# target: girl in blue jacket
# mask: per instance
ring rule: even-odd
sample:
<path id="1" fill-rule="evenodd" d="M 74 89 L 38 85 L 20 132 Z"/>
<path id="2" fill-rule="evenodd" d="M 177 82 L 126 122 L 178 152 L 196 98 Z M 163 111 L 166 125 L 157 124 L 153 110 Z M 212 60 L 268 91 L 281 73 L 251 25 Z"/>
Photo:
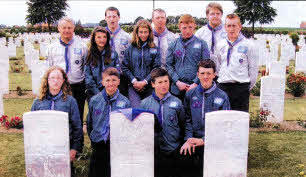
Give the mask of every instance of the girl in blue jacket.
<path id="1" fill-rule="evenodd" d="M 57 66 L 53 66 L 47 70 L 42 80 L 39 96 L 39 98 L 34 100 L 34 102 L 32 106 L 31 111 L 45 110 L 54 110 L 66 112 L 68 113 L 69 123 L 70 152 L 71 168 L 71 174 L 73 177 L 74 171 L 74 167 L 73 169 L 72 163 L 76 158 L 76 153 L 82 151 L 83 145 L 83 134 L 82 125 L 78 108 L 76 100 L 71 96 L 72 94 L 70 86 L 68 80 L 67 76 L 63 69 Z"/>
<path id="2" fill-rule="evenodd" d="M 120 72 L 120 68 L 118 55 L 116 51 L 111 49 L 110 42 L 110 35 L 108 31 L 104 28 L 99 26 L 94 29 L 94 30 L 91 35 L 90 46 L 90 47 L 87 58 L 85 68 L 85 76 L 86 92 L 88 100 L 89 101 L 91 97 L 99 93 L 104 88 L 102 84 L 101 83 L 102 80 L 101 75 L 103 71 L 104 70 L 109 67 L 114 67 L 118 69 Z"/>
<path id="3" fill-rule="evenodd" d="M 124 58 L 122 64 L 122 71 L 125 76 L 129 79 L 129 89 L 128 91 L 129 99 L 133 108 L 140 106 L 140 101 L 146 97 L 152 94 L 152 88 L 150 85 L 151 78 L 150 77 L 150 72 L 155 68 L 160 66 L 160 55 L 158 50 L 153 41 L 153 35 L 152 28 L 150 24 L 147 20 L 139 20 L 134 29 L 132 36 L 132 41 L 130 46 L 126 49 Z"/>

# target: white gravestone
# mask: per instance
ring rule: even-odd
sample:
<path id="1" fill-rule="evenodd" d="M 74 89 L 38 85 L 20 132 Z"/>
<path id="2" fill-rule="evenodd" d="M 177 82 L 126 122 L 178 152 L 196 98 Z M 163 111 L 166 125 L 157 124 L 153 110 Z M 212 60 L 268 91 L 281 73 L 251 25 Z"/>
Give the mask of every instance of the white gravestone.
<path id="1" fill-rule="evenodd" d="M 31 68 L 32 74 L 31 72 L 32 80 L 32 90 L 33 94 L 34 94 L 38 95 L 40 86 L 41 84 L 41 80 L 45 72 L 48 68 L 48 66 L 47 61 L 40 61 L 38 58 L 38 53 L 37 51 L 36 59 L 32 61 L 32 65 L 31 63 L 32 69 Z"/>
<path id="2" fill-rule="evenodd" d="M 111 177 L 154 177 L 154 115 L 149 113 L 142 113 L 132 121 L 126 118 L 124 114 L 116 112 L 112 112 L 110 115 L 110 129 L 111 169 Z"/>
<path id="3" fill-rule="evenodd" d="M 283 121 L 284 107 L 285 84 L 285 80 L 279 77 L 269 76 L 265 76 L 261 78 L 260 101 L 260 106 L 263 110 L 268 111 L 270 112 L 267 118 L 268 123 L 269 122 L 274 122 L 279 123 Z"/>
<path id="4" fill-rule="evenodd" d="M 12 43 L 9 43 L 8 46 L 8 51 L 9 57 L 16 57 L 16 45 Z"/>
<path id="5" fill-rule="evenodd" d="M 3 92 L 1 93 L 5 94 L 9 93 L 9 63 L 8 48 L 6 47 L 0 47 L 0 79 L 1 77 L 0 92 Z"/>
<path id="6" fill-rule="evenodd" d="M 306 73 L 306 52 L 304 51 L 300 51 L 296 53 L 295 69 L 295 72 L 302 72 Z"/>
<path id="7" fill-rule="evenodd" d="M 205 141 L 204 154 L 204 169 L 203 171 L 204 177 L 247 177 L 247 163 L 248 149 L 249 127 L 249 114 L 245 112 L 237 111 L 223 111 L 218 111 L 206 113 L 205 124 Z M 217 133 L 215 132 L 218 130 L 222 130 Z"/>
<path id="8" fill-rule="evenodd" d="M 56 111 L 34 111 L 32 112 L 28 112 L 23 115 L 24 135 L 25 162 L 26 164 L 26 175 L 29 177 L 70 177 L 70 165 L 69 130 L 69 125 L 68 114 L 64 112 Z"/>
<path id="9" fill-rule="evenodd" d="M 281 77 L 283 79 L 287 78 L 286 77 L 286 67 L 285 63 L 284 63 L 280 61 L 273 61 L 271 64 L 270 72 L 269 74 L 270 76 Z"/>

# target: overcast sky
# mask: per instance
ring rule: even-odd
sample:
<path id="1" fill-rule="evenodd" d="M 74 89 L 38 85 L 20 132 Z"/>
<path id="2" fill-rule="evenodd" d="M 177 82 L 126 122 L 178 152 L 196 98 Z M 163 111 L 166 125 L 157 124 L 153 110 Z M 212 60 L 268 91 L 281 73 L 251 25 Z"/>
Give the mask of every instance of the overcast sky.
<path id="1" fill-rule="evenodd" d="M 83 1 L 69 0 L 68 3 L 70 7 L 66 14 L 76 20 L 81 20 L 82 23 L 97 23 L 104 18 L 104 12 L 107 7 L 114 6 L 120 10 L 121 16 L 121 22 L 132 22 L 139 16 L 146 18 L 151 18 L 151 14 L 153 7 L 153 1 L 145 0 L 147 1 Z M 305 9 L 306 5 L 306 1 L 273 1 L 271 6 L 277 9 L 277 16 L 275 19 L 274 23 L 263 25 L 266 27 L 288 27 L 299 28 L 301 21 L 306 21 L 306 14 Z M 167 15 L 172 15 L 174 16 L 186 13 L 199 17 L 205 17 L 205 7 L 211 1 L 155 1 L 155 8 L 163 8 L 167 13 Z M 25 19 L 27 12 L 26 0 L 14 0 L 8 1 L 0 0 L 0 18 L 1 16 L 0 24 L 11 25 L 26 25 Z M 218 1 L 223 7 L 224 13 L 225 15 L 234 11 L 235 7 L 231 1 Z"/>

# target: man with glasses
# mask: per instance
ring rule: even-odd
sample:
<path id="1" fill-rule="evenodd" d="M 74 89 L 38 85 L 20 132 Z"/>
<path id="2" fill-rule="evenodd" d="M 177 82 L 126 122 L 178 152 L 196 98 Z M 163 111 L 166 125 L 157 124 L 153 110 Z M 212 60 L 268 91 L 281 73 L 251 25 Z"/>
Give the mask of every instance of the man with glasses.
<path id="1" fill-rule="evenodd" d="M 107 25 L 106 29 L 110 34 L 111 37 L 110 44 L 113 50 L 117 52 L 119 56 L 119 60 L 120 64 L 122 63 L 124 56 L 125 51 L 129 45 L 130 43 L 131 38 L 129 34 L 123 30 L 122 30 L 120 26 L 119 27 L 120 14 L 119 10 L 115 7 L 108 7 L 105 11 L 105 19 L 107 23 Z M 120 77 L 121 81 L 119 86 L 120 94 L 121 92 L 124 96 L 128 96 L 128 80 L 121 72 Z"/>

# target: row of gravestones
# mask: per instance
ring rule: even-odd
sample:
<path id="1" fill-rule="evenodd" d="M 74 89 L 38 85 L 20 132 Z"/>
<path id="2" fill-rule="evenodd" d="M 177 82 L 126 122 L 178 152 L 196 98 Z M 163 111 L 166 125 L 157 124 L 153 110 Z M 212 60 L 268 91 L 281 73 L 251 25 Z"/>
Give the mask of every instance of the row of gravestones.
<path id="1" fill-rule="evenodd" d="M 70 176 L 69 137 L 68 114 L 63 112 L 53 111 L 37 111 L 25 113 L 23 117 L 24 125 L 24 141 L 26 172 L 27 176 L 35 177 L 50 176 Z M 236 111 L 217 111 L 206 114 L 205 125 L 205 136 L 204 161 L 204 177 L 246 177 L 247 173 L 248 140 L 249 138 L 249 114 L 244 112 Z M 126 109 L 112 112 L 110 116 L 110 145 L 111 167 L 111 177 L 154 177 L 154 118 L 153 114 L 147 113 L 142 113 L 135 118 L 130 118 L 129 116 L 132 109 Z M 223 129 L 216 134 L 216 129 Z"/>

